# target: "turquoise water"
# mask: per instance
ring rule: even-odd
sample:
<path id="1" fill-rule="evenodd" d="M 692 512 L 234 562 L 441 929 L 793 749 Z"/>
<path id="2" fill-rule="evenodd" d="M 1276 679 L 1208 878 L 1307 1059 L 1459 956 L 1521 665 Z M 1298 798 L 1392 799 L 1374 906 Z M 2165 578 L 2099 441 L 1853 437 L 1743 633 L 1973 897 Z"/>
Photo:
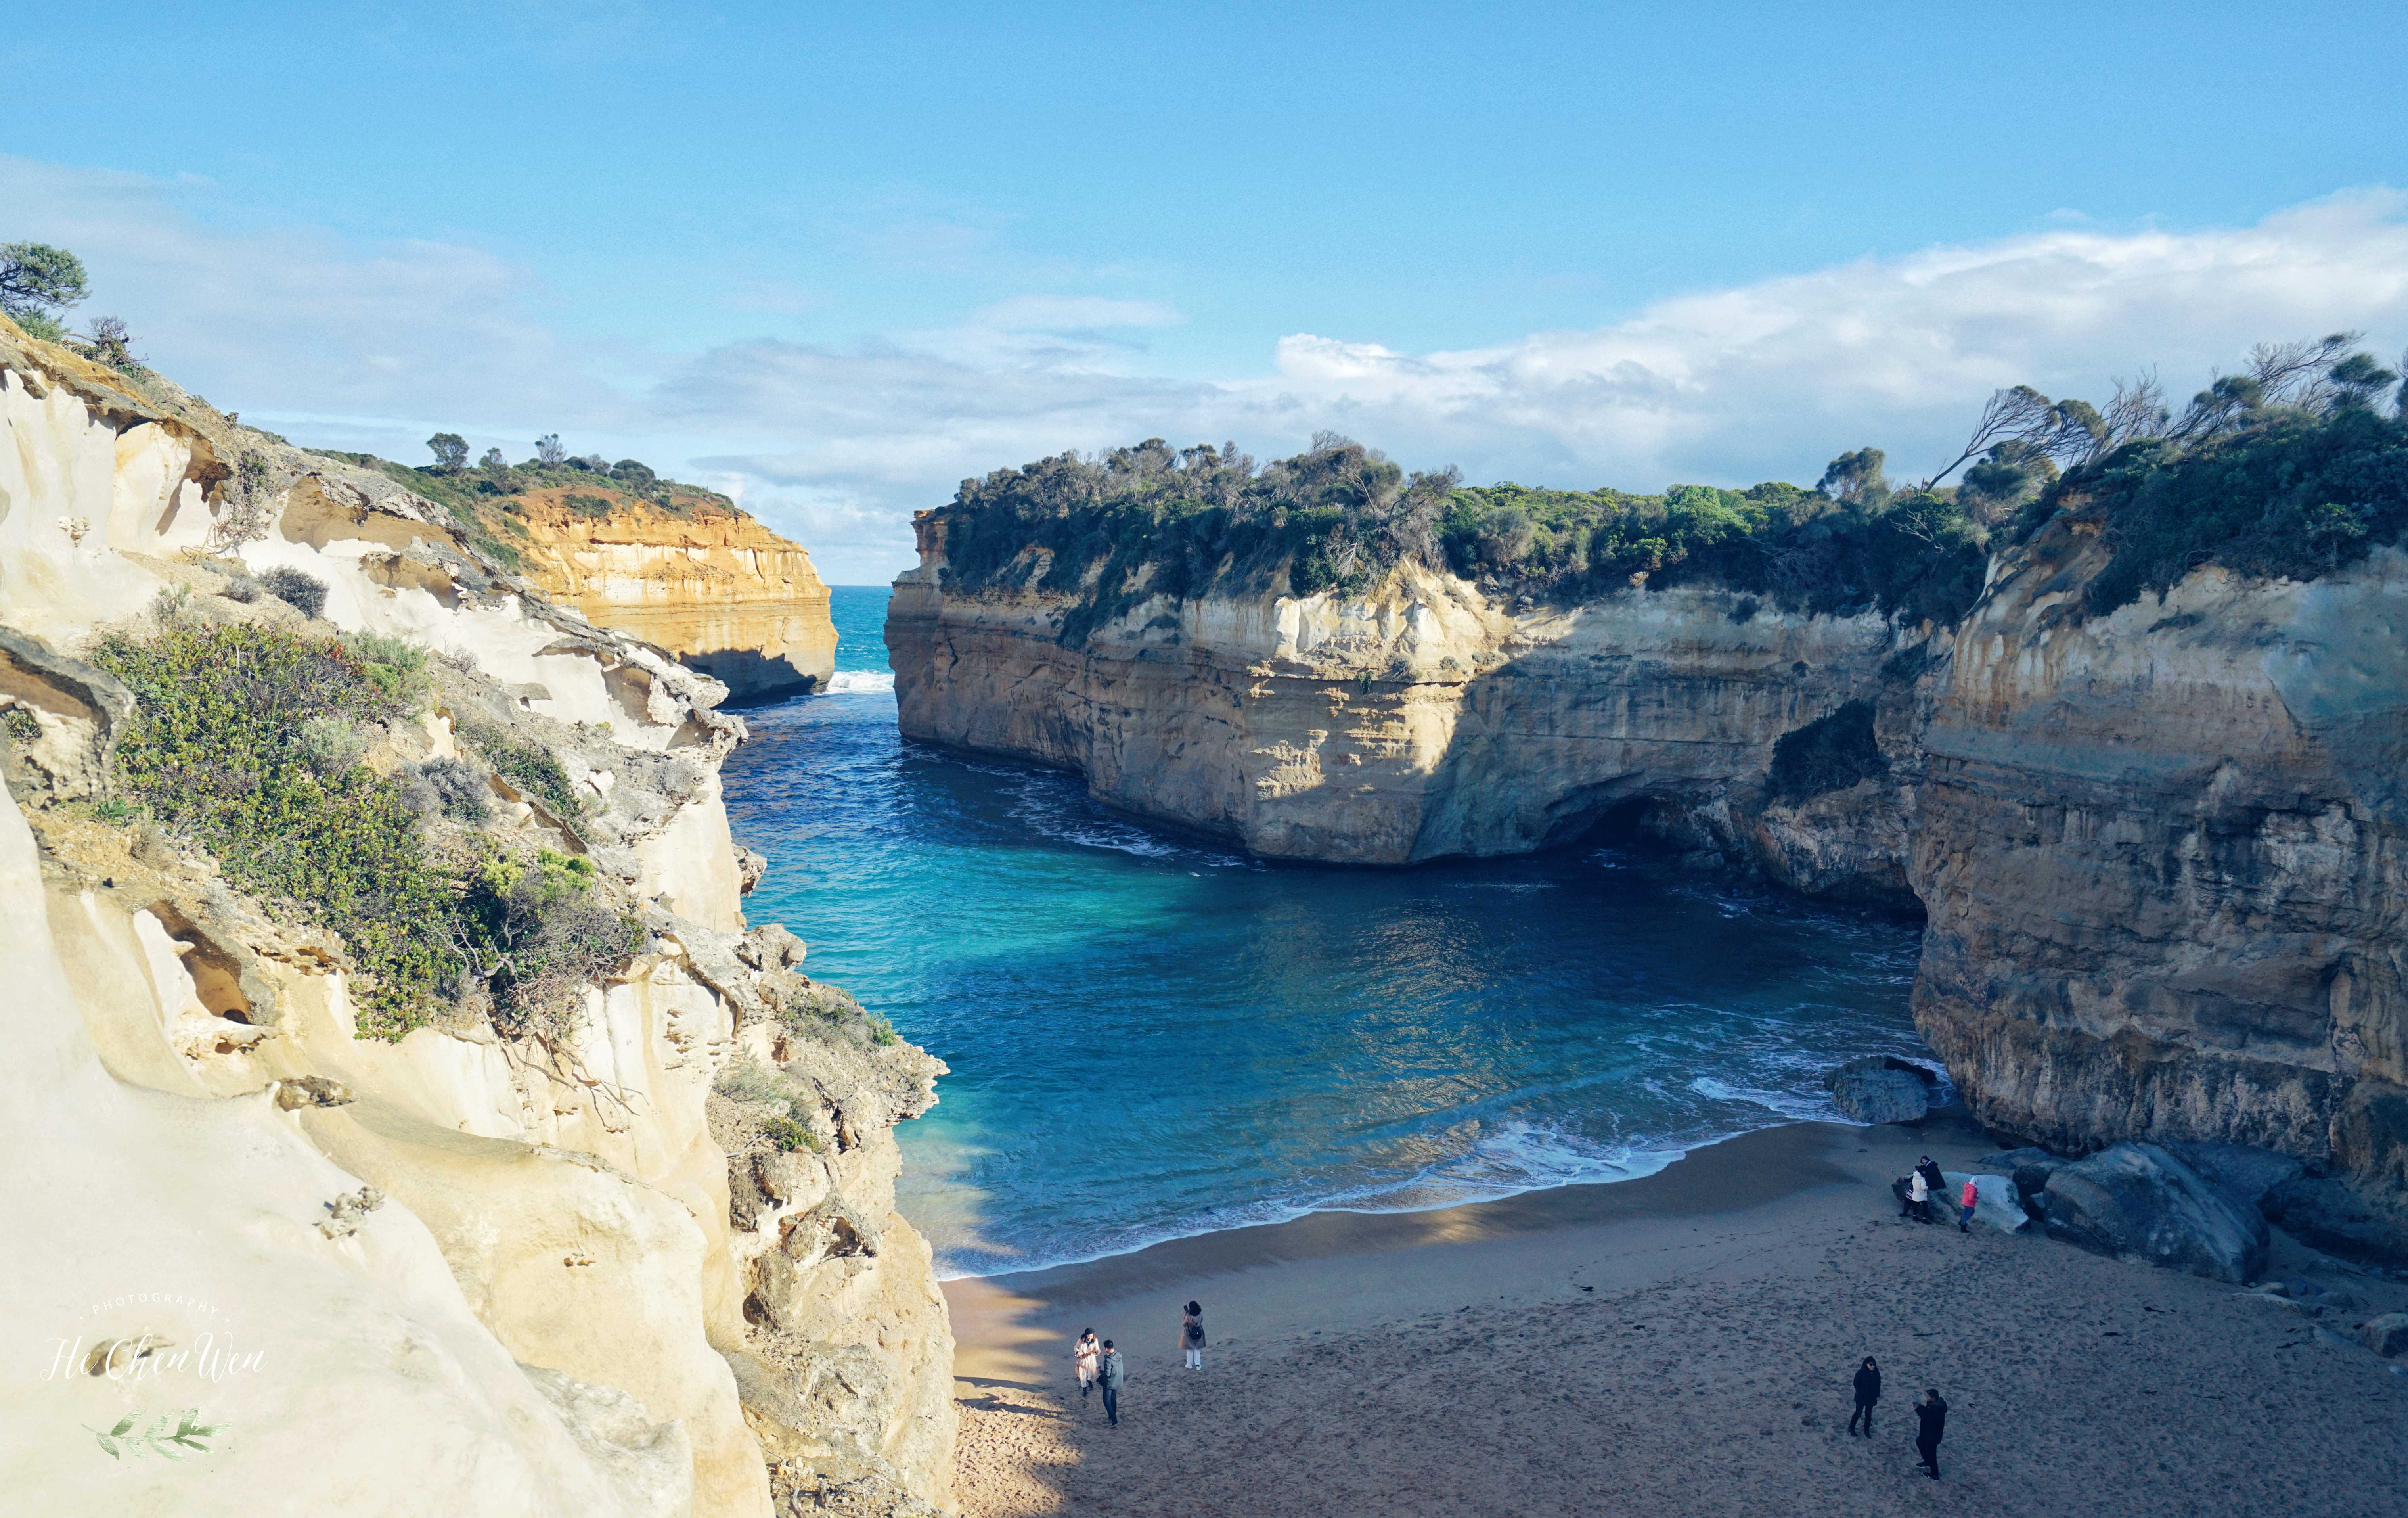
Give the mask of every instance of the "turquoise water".
<path id="1" fill-rule="evenodd" d="M 1378 871 L 1270 864 L 1114 814 L 1087 799 L 1074 776 L 901 742 L 881 635 L 886 587 L 837 588 L 838 676 L 833 692 L 745 713 L 755 736 L 725 767 L 736 834 L 772 860 L 750 916 L 784 922 L 810 944 L 809 973 L 845 986 L 953 1067 L 927 1119 L 903 1125 L 902 1209 L 932 1237 L 945 1274 L 984 1274 L 1100 1256 L 1175 1236 L 1325 1209 L 1418 1207 L 1650 1172 L 1686 1148 L 1784 1120 L 1833 1116 L 1819 1081 L 1831 1063 L 1870 1051 L 1927 1058 L 1907 1014 L 1917 932 L 1885 917 L 1825 910 L 1597 848 L 1531 859 Z"/>

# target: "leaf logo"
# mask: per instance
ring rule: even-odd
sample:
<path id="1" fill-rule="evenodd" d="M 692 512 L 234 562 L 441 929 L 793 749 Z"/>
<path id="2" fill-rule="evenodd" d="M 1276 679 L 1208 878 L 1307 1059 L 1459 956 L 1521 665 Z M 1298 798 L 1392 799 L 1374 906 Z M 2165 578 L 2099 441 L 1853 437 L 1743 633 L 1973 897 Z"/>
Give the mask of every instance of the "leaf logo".
<path id="1" fill-rule="evenodd" d="M 142 1416 L 138 1412 L 127 1414 L 107 1432 L 86 1426 L 93 1434 L 101 1449 L 114 1460 L 129 1454 L 138 1457 L 148 1455 L 179 1461 L 192 1454 L 210 1453 L 205 1439 L 223 1432 L 227 1424 L 204 1424 L 198 1422 L 199 1409 L 187 1409 L 176 1415 L 162 1414 L 146 1428 L 136 1430 Z"/>

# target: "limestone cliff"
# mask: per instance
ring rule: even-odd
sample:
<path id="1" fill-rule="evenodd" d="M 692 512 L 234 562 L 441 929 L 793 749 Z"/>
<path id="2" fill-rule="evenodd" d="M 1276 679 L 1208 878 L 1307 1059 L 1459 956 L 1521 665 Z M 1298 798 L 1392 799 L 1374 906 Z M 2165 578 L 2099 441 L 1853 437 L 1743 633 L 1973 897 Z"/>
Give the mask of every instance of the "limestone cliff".
<path id="1" fill-rule="evenodd" d="M 1800 807 L 1831 800 L 1774 798 L 1765 785 L 1777 739 L 1884 687 L 1883 669 L 1917 639 L 1879 616 L 1806 616 L 1710 586 L 1626 594 L 1577 606 L 1503 606 L 1465 582 L 1407 564 L 1365 596 L 1150 598 L 1069 647 L 1055 636 L 1074 598 L 1016 586 L 960 598 L 946 589 L 942 515 L 921 515 L 921 567 L 896 580 L 886 629 L 904 733 L 915 738 L 1076 768 L 1098 798 L 1130 811 L 1215 831 L 1264 856 L 1393 864 L 1447 856 L 1511 854 L 1571 842 L 1620 806 L 1665 802 L 1650 825 L 1689 837 L 1694 848 L 1756 858 L 1802 889 L 1883 890 L 1902 883 L 1904 827 L 1878 821 L 1834 846 Z M 1888 818 L 1900 806 L 1895 788 L 1870 781 L 1843 803 Z"/>
<path id="2" fill-rule="evenodd" d="M 2070 512 L 1998 566 L 1991 591 L 1958 631 L 1954 658 L 1933 672 L 1911 873 L 1929 917 L 1915 1000 L 1917 1020 L 1985 1123 L 2068 1149 L 2086 1149 L 2133 1135 L 2259 1144 L 2397 1186 L 2408 1180 L 2408 1001 L 2403 1001 L 2403 755 L 2408 730 L 2408 557 L 2392 548 L 2315 581 L 2245 580 L 2213 566 L 2102 618 L 2082 615 L 2082 591 L 2109 557 L 2095 515 Z"/>
<path id="3" fill-rule="evenodd" d="M 832 672 L 836 642 L 827 592 L 804 548 L 716 499 L 671 498 L 666 506 L 597 485 L 584 490 L 557 487 L 532 489 L 510 500 L 509 510 L 523 532 L 511 535 L 527 574 L 541 591 L 602 625 L 629 630 L 726 685 L 736 698 L 747 700 L 824 687 Z"/>
<path id="4" fill-rule="evenodd" d="M 801 975 L 802 945 L 742 918 L 748 859 L 730 839 L 717 767 L 744 733 L 713 681 L 566 612 L 467 547 L 443 510 L 377 473 L 242 427 L 160 379 L 103 369 L 0 325 L 0 960 L 11 973 L 12 1057 L 0 1068 L 5 1356 L 0 1419 L 12 1511 L 163 1513 L 756 1514 L 802 1509 L 834 1489 L 882 1511 L 945 1501 L 952 1472 L 951 1340 L 925 1243 L 893 1211 L 894 1123 L 926 1108 L 940 1064 L 915 1048 L 821 1011 L 834 993 Z M 363 761 L 381 773 L 454 757 L 470 733 L 552 756 L 566 793 L 491 775 L 475 847 L 569 860 L 637 931 L 630 952 L 580 989 L 553 1036 L 509 1034 L 466 1005 L 394 1040 L 365 1036 L 351 947 L 285 903 L 251 894 L 194 839 L 139 823 L 114 789 L 112 754 L 137 708 L 126 687 L 81 656 L 97 629 L 261 625 L 394 638 L 432 656 L 424 707 L 379 730 Z M 324 587 L 319 619 L 244 586 L 286 568 Z M 207 1453 L 141 1459 L 193 1408 Z M 776 1120 L 731 1073 L 776 1081 Z"/>
<path id="5" fill-rule="evenodd" d="M 1980 601 L 1954 629 L 1792 614 L 1706 586 L 1624 591 L 1573 604 L 1501 603 L 1469 583 L 1407 564 L 1361 595 L 1154 597 L 1073 639 L 1061 633 L 1079 591 L 1046 593 L 1036 563 L 959 593 L 946 575 L 945 513 L 920 517 L 921 566 L 897 580 L 886 631 L 908 736 L 1074 768 L 1111 804 L 1220 833 L 1263 855 L 1374 863 L 1535 849 L 1568 841 L 1619 807 L 1698 864 L 1731 860 L 1803 889 L 1918 900 L 1928 915 L 1915 1016 L 1979 1117 L 2000 1130 L 2081 1151 L 2136 1135 L 2262 1144 L 2396 1191 L 2408 1184 L 2408 1091 L 2403 1091 L 2402 759 L 2408 732 L 2408 557 L 2394 548 L 2315 580 L 2243 579 L 2210 567 L 2103 617 L 2088 614 L 2086 591 L 2109 562 L 2096 513 L 2071 509 L 1993 565 Z"/>

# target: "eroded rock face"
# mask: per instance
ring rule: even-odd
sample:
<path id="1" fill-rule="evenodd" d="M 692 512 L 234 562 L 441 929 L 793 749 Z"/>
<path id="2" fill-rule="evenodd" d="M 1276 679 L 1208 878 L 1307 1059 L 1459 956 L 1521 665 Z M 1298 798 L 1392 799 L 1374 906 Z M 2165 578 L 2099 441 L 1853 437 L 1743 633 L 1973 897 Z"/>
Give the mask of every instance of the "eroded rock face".
<path id="1" fill-rule="evenodd" d="M 666 649 L 681 661 L 724 682 L 736 699 L 750 700 L 825 687 L 832 672 L 837 635 L 830 616 L 828 593 L 805 549 L 747 515 L 727 512 L 682 515 L 634 505 L 603 516 L 585 514 L 540 491 L 523 519 L 529 536 L 519 543 L 537 586 L 603 626 L 621 629 Z"/>
<path id="2" fill-rule="evenodd" d="M 1917 1021 L 1983 1123 L 2076 1154 L 2132 1135 L 2256 1145 L 2398 1185 L 2403 1178 L 2403 953 L 2402 746 L 2408 729 L 2408 557 L 2386 548 L 2355 568 L 2312 583 L 2241 583 L 2213 568 L 2103 618 L 2079 616 L 2079 595 L 2106 559 L 2089 524 L 2063 518 L 1999 569 L 1992 591 L 1958 631 L 1953 660 L 1934 675 L 1911 871 L 1929 917 L 1914 998 Z"/>
<path id="3" fill-rule="evenodd" d="M 1573 842 L 1618 804 L 1660 800 L 1711 848 L 1762 864 L 1804 890 L 1894 889 L 1902 877 L 1904 829 L 1895 785 L 1835 802 L 1769 801 L 1762 786 L 1777 740 L 1854 700 L 1876 699 L 1902 635 L 1883 618 L 1803 616 L 1712 587 L 1629 593 L 1584 606 L 1509 609 L 1463 581 L 1409 566 L 1366 597 L 1152 599 L 1069 649 L 1055 641 L 1069 598 L 1008 588 L 957 598 L 945 589 L 941 518 L 922 515 L 920 568 L 897 580 L 885 628 L 905 734 L 1077 769 L 1097 797 L 1126 810 L 1219 833 L 1263 856 L 1370 863 L 1523 852 Z"/>
<path id="4" fill-rule="evenodd" d="M 13 1058 L 0 1067 L 0 1124 L 17 1159 L 0 1181 L 0 1268 L 12 1289 L 2 1348 L 28 1366 L 50 1339 L 153 1342 L 150 1365 L 216 1337 L 263 1352 L 253 1373 L 152 1388 L 104 1375 L 0 1381 L 11 1500 L 32 1511 L 77 1511 L 90 1500 L 90 1436 L 145 1402 L 191 1406 L 239 1430 L 197 1487 L 165 1462 L 127 1463 L 111 1499 L 131 1510 L 233 1514 L 281 1504 L 328 1511 L 654 1517 L 767 1514 L 773 1487 L 762 1440 L 727 1354 L 781 1344 L 746 1313 L 756 1260 L 781 1241 L 774 1207 L 740 1225 L 730 1204 L 729 1158 L 709 1119 L 713 1080 L 738 1050 L 775 1037 L 776 990 L 804 952 L 782 930 L 746 930 L 717 768 L 745 730 L 715 710 L 723 688 L 649 646 L 574 616 L 466 549 L 437 508 L 376 475 L 242 428 L 163 382 L 130 394 L 122 380 L 0 323 L 0 617 L 9 633 L 0 726 L 0 959 L 11 971 Z M 624 964 L 587 988 L 551 1048 L 506 1040 L 467 1012 L 389 1042 L 362 1038 L 340 941 L 232 888 L 197 846 L 96 817 L 86 804 L 118 712 L 71 654 L 100 625 L 143 615 L 289 619 L 298 613 L 226 595 L 230 575 L 294 568 L 325 585 L 324 618 L 337 629 L 403 637 L 440 656 L 437 710 L 383 732 L 364 761 L 386 768 L 455 757 L 460 724 L 494 725 L 556 756 L 576 804 L 495 784 L 491 831 L 511 845 L 580 854 L 644 932 Z M 836 1361 L 876 1367 L 819 1438 L 827 1477 L 905 1502 L 944 1501 L 951 1479 L 950 1337 L 921 1240 L 893 1210 L 894 1123 L 926 1108 L 939 1064 L 899 1042 L 870 1064 L 785 1050 L 825 1100 L 811 1120 L 846 1135 L 847 1150 L 816 1184 L 882 1243 L 843 1283 L 803 1272 L 786 1309 Z M 261 534 L 228 544 L 219 531 L 247 513 Z"/>

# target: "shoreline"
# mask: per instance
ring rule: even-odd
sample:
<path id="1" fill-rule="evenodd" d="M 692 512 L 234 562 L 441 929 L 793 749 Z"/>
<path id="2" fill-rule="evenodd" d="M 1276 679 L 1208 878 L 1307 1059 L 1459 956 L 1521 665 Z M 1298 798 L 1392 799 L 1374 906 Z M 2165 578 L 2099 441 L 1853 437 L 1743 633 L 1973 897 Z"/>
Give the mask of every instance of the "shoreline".
<path id="1" fill-rule="evenodd" d="M 2408 1307 L 2408 1287 L 2347 1272 L 2277 1233 L 2272 1276 L 2308 1276 L 2358 1295 L 2363 1306 L 2322 1324 L 2219 1282 L 2089 1254 L 2044 1236 L 1899 1221 L 1887 1181 L 1927 1151 L 1951 1170 L 2000 1148 L 1954 1108 L 1916 1129 L 1809 1122 L 1771 1126 L 1697 1149 L 1654 1175 L 1412 1213 L 1327 1213 L 1178 1240 L 1095 1263 L 950 1281 L 962 1436 L 955 1490 L 966 1518 L 1137 1511 L 1229 1518 L 1385 1512 L 1539 1518 L 1831 1514 L 2226 1518 L 2297 1510 L 2301 1492 L 2337 1518 L 2398 1518 L 2408 1472 L 2408 1377 L 2344 1338 L 2355 1320 Z M 1116 1428 L 1074 1386 L 1070 1338 L 1089 1324 L 1121 1343 L 1127 1375 Z M 1908 1406 L 1925 1386 L 1941 1386 L 1951 1406 L 1939 1483 L 1917 1473 Z M 1848 1436 L 1849 1375 L 1869 1352 L 1887 1378 L 1874 1439 Z M 1176 1341 L 1181 1302 L 1199 1298 L 1212 1340 L 1201 1374 L 1182 1368 Z"/>
<path id="2" fill-rule="evenodd" d="M 1935 1115 L 1923 1129 L 1871 1129 L 1824 1121 L 1785 1121 L 1701 1145 L 1656 1171 L 1623 1179 L 1537 1188 L 1498 1198 L 1419 1209 L 1385 1211 L 1321 1210 L 1285 1221 L 1208 1231 L 1082 1262 L 941 1280 L 955 1323 L 957 1381 L 1024 1378 L 1036 1371 L 1025 1347 L 1050 1336 L 1068 1341 L 1066 1316 L 1168 1306 L 1175 1323 L 1177 1299 L 1214 1291 L 1249 1308 L 1211 1315 L 1216 1338 L 1231 1343 L 1307 1333 L 1326 1317 L 1327 1326 L 1359 1327 L 1464 1295 L 1467 1275 L 1498 1270 L 1509 1290 L 1479 1294 L 1489 1300 L 1526 1298 L 1597 1246 L 1596 1230 L 1639 1228 L 1652 1235 L 1698 1226 L 1684 1220 L 1768 1207 L 1806 1193 L 1850 1186 L 1855 1172 L 1834 1162 L 1829 1151 L 1854 1135 L 1903 1168 L 1927 1150 L 1947 1166 L 1999 1149 L 1956 1111 Z M 1347 1263 L 1421 1251 L 1402 1284 L 1385 1272 L 1364 1276 Z M 1589 1270 L 1580 1284 L 1629 1277 L 1627 1264 L 1618 1270 Z M 1309 1292 L 1315 1306 L 1310 1322 L 1287 1299 Z"/>

